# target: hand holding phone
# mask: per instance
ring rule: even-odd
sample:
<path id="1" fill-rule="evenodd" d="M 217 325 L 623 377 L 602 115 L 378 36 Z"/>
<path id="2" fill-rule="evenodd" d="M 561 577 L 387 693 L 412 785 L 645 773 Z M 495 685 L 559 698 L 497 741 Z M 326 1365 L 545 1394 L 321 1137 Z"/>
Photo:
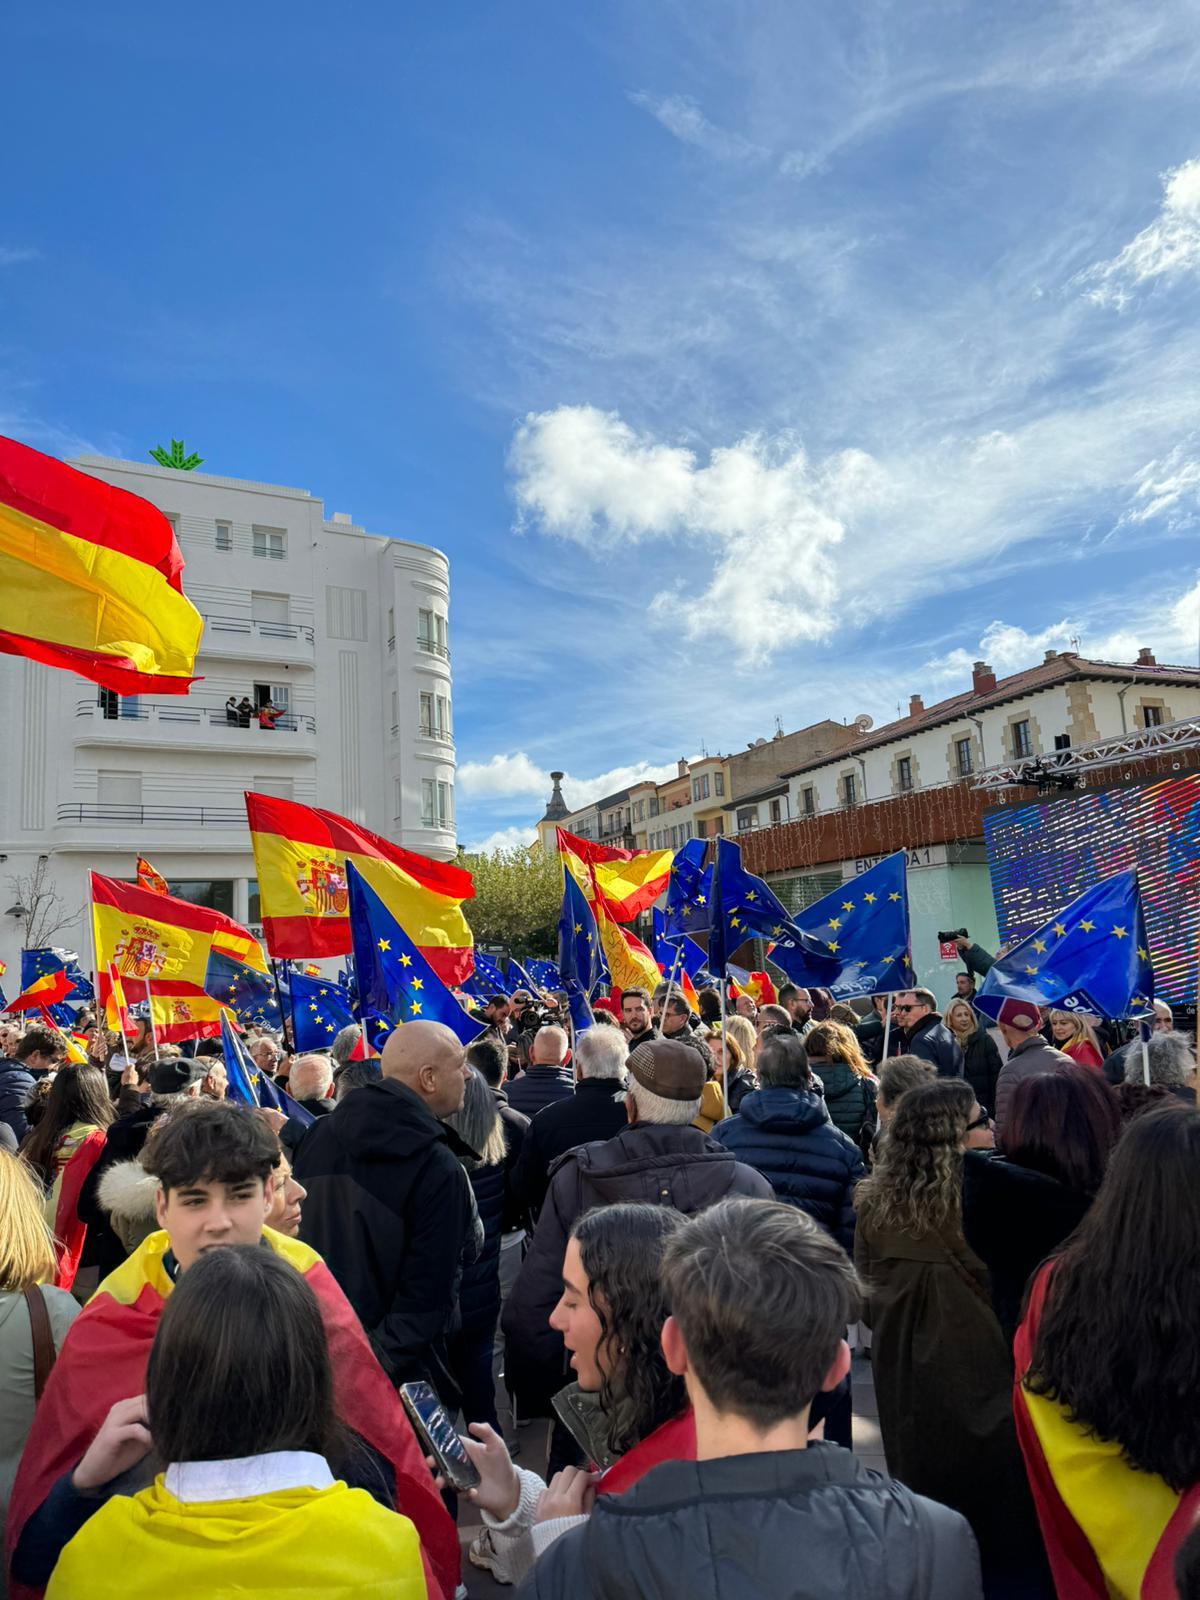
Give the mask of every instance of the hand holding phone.
<path id="1" fill-rule="evenodd" d="M 437 1464 L 448 1485 L 457 1492 L 463 1492 L 480 1484 L 480 1474 L 467 1452 L 462 1440 L 431 1386 L 424 1381 L 403 1384 L 399 1391 L 402 1404 L 421 1442 Z"/>

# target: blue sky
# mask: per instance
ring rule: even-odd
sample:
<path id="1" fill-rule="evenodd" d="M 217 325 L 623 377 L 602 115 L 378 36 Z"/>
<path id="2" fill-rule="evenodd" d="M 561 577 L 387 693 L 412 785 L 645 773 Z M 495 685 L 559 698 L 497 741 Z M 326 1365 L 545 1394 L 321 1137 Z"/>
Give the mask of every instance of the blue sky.
<path id="1" fill-rule="evenodd" d="M 65 456 L 82 449 L 132 456 L 181 432 L 213 471 L 305 486 L 377 531 L 430 540 L 451 554 L 460 834 L 466 843 L 525 837 L 560 766 L 573 803 L 706 747 L 725 750 L 823 716 L 889 718 L 910 693 L 951 694 L 980 653 L 1007 672 L 1077 638 L 1084 653 L 1122 659 L 1149 643 L 1163 660 L 1195 660 L 1199 601 L 1195 524 L 1200 478 L 1200 24 L 1190 0 L 969 3 L 778 0 L 437 6 L 213 3 L 174 16 L 150 5 L 21 7 L 6 20 L 5 191 L 0 216 L 0 430 Z"/>

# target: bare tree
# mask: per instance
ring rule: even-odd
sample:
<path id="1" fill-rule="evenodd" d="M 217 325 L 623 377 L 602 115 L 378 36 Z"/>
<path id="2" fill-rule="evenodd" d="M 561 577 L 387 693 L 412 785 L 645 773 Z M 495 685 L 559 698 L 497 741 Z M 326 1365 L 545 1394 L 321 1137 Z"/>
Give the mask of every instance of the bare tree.
<path id="1" fill-rule="evenodd" d="M 29 874 L 10 875 L 7 880 L 13 898 L 14 910 L 19 911 L 18 922 L 23 931 L 23 948 L 46 948 L 54 934 L 63 928 L 78 922 L 83 913 L 83 907 L 69 911 L 49 872 L 48 859 L 41 857 Z"/>

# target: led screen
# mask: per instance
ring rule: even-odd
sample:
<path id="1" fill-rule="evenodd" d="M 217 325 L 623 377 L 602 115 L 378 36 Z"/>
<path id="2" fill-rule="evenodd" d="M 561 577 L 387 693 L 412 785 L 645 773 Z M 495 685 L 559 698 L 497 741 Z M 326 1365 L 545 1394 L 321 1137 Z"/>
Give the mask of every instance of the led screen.
<path id="1" fill-rule="evenodd" d="M 997 922 L 1004 942 L 1027 936 L 1071 900 L 1099 880 L 1132 866 L 1138 867 L 1154 971 L 1156 995 L 1174 1004 L 1195 1002 L 1200 931 L 1200 772 L 1157 781 L 1082 790 L 1017 806 L 991 808 L 983 817 Z"/>

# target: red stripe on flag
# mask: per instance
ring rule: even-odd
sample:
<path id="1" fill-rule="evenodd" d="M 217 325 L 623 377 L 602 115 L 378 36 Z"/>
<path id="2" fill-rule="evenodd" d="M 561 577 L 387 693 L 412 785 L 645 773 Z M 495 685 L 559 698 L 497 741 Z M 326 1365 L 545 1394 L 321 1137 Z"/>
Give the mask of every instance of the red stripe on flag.
<path id="1" fill-rule="evenodd" d="M 347 954 L 352 950 L 349 920 L 347 916 L 319 918 L 300 915 L 292 917 L 267 917 L 263 919 L 264 938 L 269 950 L 291 949 L 302 950 L 305 956 L 329 958 Z M 474 970 L 473 950 L 469 947 L 417 946 L 443 983 L 452 986 L 466 982 Z"/>
<path id="2" fill-rule="evenodd" d="M 191 684 L 203 679 L 169 674 L 150 674 L 139 671 L 133 665 L 111 655 L 48 642 L 0 630 L 0 652 L 25 657 L 54 668 L 75 672 L 104 687 L 123 695 L 143 693 L 186 694 Z"/>

